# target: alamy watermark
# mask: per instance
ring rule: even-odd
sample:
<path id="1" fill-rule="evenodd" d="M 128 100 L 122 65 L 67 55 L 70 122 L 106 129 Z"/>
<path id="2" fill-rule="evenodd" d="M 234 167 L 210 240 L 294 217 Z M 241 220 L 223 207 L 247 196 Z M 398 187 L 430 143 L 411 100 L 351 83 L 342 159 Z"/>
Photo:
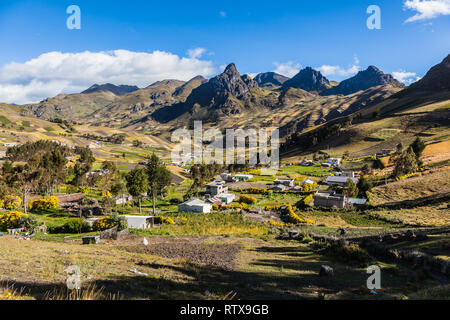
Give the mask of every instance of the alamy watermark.
<path id="1" fill-rule="evenodd" d="M 366 273 L 371 275 L 367 280 L 367 287 L 369 290 L 373 290 L 377 289 L 377 290 L 381 289 L 381 269 L 380 267 L 376 265 L 371 265 L 373 266 L 369 266 Z"/>
<path id="2" fill-rule="evenodd" d="M 380 30 L 381 28 L 381 8 L 377 5 L 370 5 L 367 9 L 367 14 L 371 14 L 370 15 L 367 20 L 366 24 L 368 29 L 371 30 Z"/>
<path id="3" fill-rule="evenodd" d="M 69 30 L 73 30 L 75 29 L 80 30 L 81 28 L 81 10 L 79 6 L 75 5 L 71 5 L 66 9 L 66 13 L 70 15 L 67 19 L 66 24 L 66 25 Z"/>
<path id="4" fill-rule="evenodd" d="M 171 154 L 173 163 L 188 164 L 211 164 L 215 163 L 221 165 L 240 164 L 254 166 L 258 164 L 268 166 L 272 169 L 278 169 L 280 164 L 279 157 L 279 129 L 270 130 L 266 129 L 225 129 L 225 136 L 221 130 L 213 129 L 203 130 L 203 126 L 201 121 L 195 121 L 194 124 L 193 136 L 188 129 L 177 129 L 172 134 L 172 142 L 177 143 Z"/>

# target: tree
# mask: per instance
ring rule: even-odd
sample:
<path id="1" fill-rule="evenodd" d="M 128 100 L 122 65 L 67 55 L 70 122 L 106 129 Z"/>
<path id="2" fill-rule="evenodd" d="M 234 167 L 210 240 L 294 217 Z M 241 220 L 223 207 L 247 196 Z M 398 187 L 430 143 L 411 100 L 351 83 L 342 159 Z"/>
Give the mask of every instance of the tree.
<path id="1" fill-rule="evenodd" d="M 393 173 L 394 177 L 399 177 L 408 174 L 416 172 L 418 168 L 418 165 L 416 155 L 412 147 L 411 147 L 406 150 L 406 151 L 402 153 L 398 159 L 396 160 L 395 167 Z"/>
<path id="2" fill-rule="evenodd" d="M 396 146 L 396 150 L 398 154 L 402 153 L 403 149 L 403 145 L 404 144 L 400 143 Z"/>
<path id="3" fill-rule="evenodd" d="M 373 186 L 372 185 L 372 184 L 368 179 L 363 176 L 363 178 L 362 176 L 358 182 L 357 187 L 359 190 L 361 192 L 365 194 L 371 190 Z"/>
<path id="4" fill-rule="evenodd" d="M 359 191 L 356 183 L 350 178 L 349 178 L 346 183 L 343 191 L 345 196 L 350 197 L 356 197 L 359 193 Z"/>
<path id="5" fill-rule="evenodd" d="M 145 169 L 139 168 L 135 168 L 126 175 L 126 184 L 128 192 L 134 197 L 138 197 L 139 201 L 139 211 L 142 215 L 141 200 L 142 196 L 148 189 L 148 177 Z"/>
<path id="6" fill-rule="evenodd" d="M 162 163 L 160 159 L 153 153 L 152 156 L 148 159 L 147 168 L 146 167 L 148 178 L 149 186 L 149 190 L 152 196 L 153 210 L 153 215 L 157 214 L 156 213 L 156 206 L 157 196 L 161 194 L 166 187 L 170 185 L 171 181 L 171 177 L 170 173 Z"/>
<path id="7" fill-rule="evenodd" d="M 420 137 L 417 137 L 416 139 L 410 146 L 416 156 L 416 160 L 419 162 L 423 152 L 426 146 L 425 145 L 423 141 Z"/>

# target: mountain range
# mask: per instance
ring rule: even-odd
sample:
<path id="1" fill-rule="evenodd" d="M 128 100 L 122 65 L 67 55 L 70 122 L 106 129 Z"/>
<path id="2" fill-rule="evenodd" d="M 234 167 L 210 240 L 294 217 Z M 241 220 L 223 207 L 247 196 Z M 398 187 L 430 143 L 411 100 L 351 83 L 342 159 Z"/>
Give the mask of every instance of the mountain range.
<path id="1" fill-rule="evenodd" d="M 115 128 L 131 128 L 152 133 L 171 129 L 188 124 L 193 120 L 200 120 L 222 128 L 239 125 L 246 127 L 271 126 L 282 127 L 285 135 L 322 124 L 328 121 L 360 111 L 389 98 L 413 90 L 432 90 L 435 86 L 445 88 L 448 84 L 448 66 L 450 65 L 448 56 L 442 64 L 433 68 L 423 79 L 407 88 L 389 74 L 385 74 L 375 66 L 371 66 L 352 77 L 339 83 L 328 80 L 320 71 L 307 67 L 291 78 L 272 72 L 260 73 L 253 79 L 247 75 L 241 75 L 234 63 L 229 64 L 222 73 L 208 80 L 200 75 L 188 81 L 170 80 L 159 81 L 141 89 L 135 86 L 106 84 L 93 86 L 79 94 L 59 95 L 36 104 L 29 104 L 24 106 L 36 116 L 43 119 L 59 118 Z"/>

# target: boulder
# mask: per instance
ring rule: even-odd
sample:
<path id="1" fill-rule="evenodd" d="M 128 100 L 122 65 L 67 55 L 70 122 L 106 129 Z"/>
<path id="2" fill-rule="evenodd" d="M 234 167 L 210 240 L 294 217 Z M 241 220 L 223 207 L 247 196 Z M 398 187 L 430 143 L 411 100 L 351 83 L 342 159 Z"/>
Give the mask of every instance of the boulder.
<path id="1" fill-rule="evenodd" d="M 319 272 L 319 276 L 322 277 L 334 277 L 334 269 L 331 267 L 327 265 L 322 265 Z"/>

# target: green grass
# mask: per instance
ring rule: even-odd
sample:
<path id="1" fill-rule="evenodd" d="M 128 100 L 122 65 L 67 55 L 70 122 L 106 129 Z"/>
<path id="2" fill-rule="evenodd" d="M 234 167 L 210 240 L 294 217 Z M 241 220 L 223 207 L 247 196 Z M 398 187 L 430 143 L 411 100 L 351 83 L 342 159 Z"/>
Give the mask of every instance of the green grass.
<path id="1" fill-rule="evenodd" d="M 443 106 L 438 108 L 437 110 L 450 110 L 450 103 L 448 104 L 447 104 Z"/>
<path id="2" fill-rule="evenodd" d="M 388 140 L 392 138 L 402 131 L 399 129 L 382 129 L 370 135 L 371 138 L 383 141 Z"/>
<path id="3" fill-rule="evenodd" d="M 45 129 L 44 130 L 48 131 L 46 132 L 52 132 L 56 130 L 52 127 L 48 126 L 47 126 L 43 128 Z"/>
<path id="4" fill-rule="evenodd" d="M 6 117 L 2 115 L 0 115 L 0 123 L 4 125 L 7 125 L 11 123 L 11 121 Z"/>
<path id="5" fill-rule="evenodd" d="M 244 218 L 241 214 L 235 213 L 212 213 L 208 214 L 190 213 L 181 213 L 179 214 L 170 214 L 165 216 L 173 218 L 177 223 L 174 225 L 167 225 L 157 226 L 149 230 L 133 230 L 134 234 L 153 236 L 151 235 L 174 236 L 234 236 L 263 237 L 269 234 L 269 227 L 264 224 L 252 222 Z"/>
<path id="6" fill-rule="evenodd" d="M 327 175 L 332 172 L 333 172 L 333 169 L 327 168 L 323 168 L 319 165 L 315 165 L 317 166 L 306 167 L 300 166 L 290 166 L 280 169 L 279 173 L 283 175 L 298 174 L 307 176 L 322 177 Z"/>

